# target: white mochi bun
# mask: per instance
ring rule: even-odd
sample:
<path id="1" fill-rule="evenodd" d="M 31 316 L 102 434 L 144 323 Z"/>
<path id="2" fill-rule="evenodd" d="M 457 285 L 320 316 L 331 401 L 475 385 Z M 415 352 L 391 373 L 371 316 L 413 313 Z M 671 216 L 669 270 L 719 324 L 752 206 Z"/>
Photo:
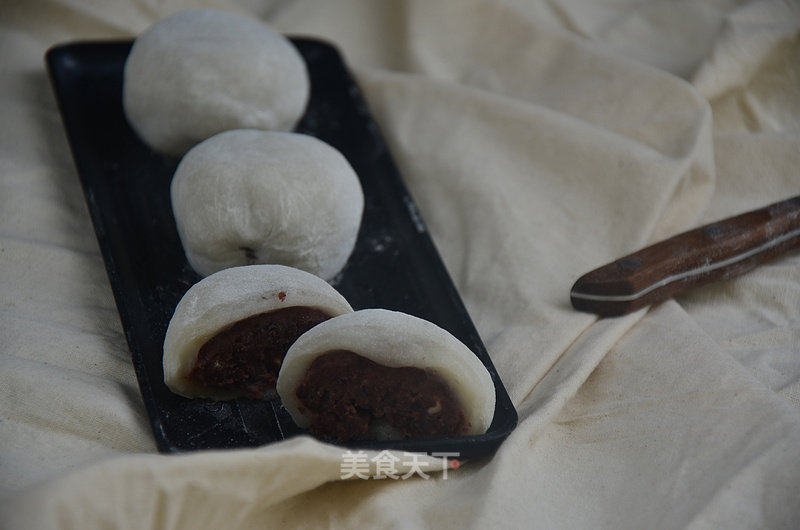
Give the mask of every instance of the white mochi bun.
<path id="1" fill-rule="evenodd" d="M 310 86 L 306 65 L 299 53 L 287 38 L 256 19 L 215 9 L 192 9 L 179 12 L 155 23 L 136 38 L 124 67 L 123 107 L 128 120 L 141 139 L 155 150 L 173 155 L 180 155 L 199 142 L 226 129 L 257 128 L 271 130 L 291 130 L 303 115 L 309 98 Z"/>
<path id="2" fill-rule="evenodd" d="M 357 175 L 341 153 L 329 145 L 311 136 L 293 133 L 255 130 L 236 130 L 222 133 L 206 140 L 188 152 L 178 166 L 171 185 L 172 206 L 179 235 L 189 264 L 202 276 L 233 266 L 263 263 L 283 264 L 308 271 L 330 281 L 344 266 L 354 247 L 363 214 L 364 197 Z"/>
<path id="3" fill-rule="evenodd" d="M 312 418 L 306 415 L 295 393 L 313 360 L 327 352 L 339 350 L 350 351 L 387 367 L 414 367 L 433 370 L 447 382 L 460 402 L 470 427 L 468 434 L 482 434 L 487 431 L 493 418 L 495 406 L 495 388 L 491 377 L 485 366 L 469 348 L 445 330 L 428 321 L 403 313 L 381 309 L 365 309 L 335 317 L 319 324 L 300 336 L 289 349 L 278 376 L 277 390 L 284 406 L 298 426 L 308 429 Z"/>
<path id="4" fill-rule="evenodd" d="M 191 287 L 180 300 L 169 323 L 164 342 L 163 363 L 165 384 L 174 392 L 190 398 L 201 397 L 224 399 L 232 397 L 228 392 L 201 387 L 186 377 L 193 367 L 199 350 L 209 339 L 238 321 L 254 315 L 290 307 L 307 307 L 319 310 L 334 316 L 353 311 L 351 306 L 342 295 L 326 282 L 310 273 L 280 265 L 254 265 L 227 269 L 203 279 Z"/>

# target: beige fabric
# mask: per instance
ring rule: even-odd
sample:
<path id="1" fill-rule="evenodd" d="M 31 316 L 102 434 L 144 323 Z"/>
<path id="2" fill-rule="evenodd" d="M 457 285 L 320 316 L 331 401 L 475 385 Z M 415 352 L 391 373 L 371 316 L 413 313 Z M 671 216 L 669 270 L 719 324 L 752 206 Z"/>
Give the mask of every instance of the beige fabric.
<path id="1" fill-rule="evenodd" d="M 693 226 L 798 194 L 800 176 L 800 8 L 795 1 L 518 0 L 370 1 L 237 0 L 226 8 L 262 18 L 284 32 L 324 37 L 338 46 L 353 69 L 411 191 L 520 414 L 520 424 L 496 454 L 427 479 L 341 480 L 342 450 L 303 438 L 258 449 L 173 456 L 156 454 L 114 302 L 42 60 L 50 45 L 73 39 L 131 37 L 157 19 L 184 7 L 227 5 L 221 0 L 47 0 L 5 1 L 0 18 L 0 301 L 0 518 L 8 528 L 500 527 L 505 528 L 797 528 L 800 524 L 800 254 L 794 251 L 740 278 L 703 288 L 634 315 L 599 321 L 569 308 L 568 290 L 580 274 L 650 242 Z"/>

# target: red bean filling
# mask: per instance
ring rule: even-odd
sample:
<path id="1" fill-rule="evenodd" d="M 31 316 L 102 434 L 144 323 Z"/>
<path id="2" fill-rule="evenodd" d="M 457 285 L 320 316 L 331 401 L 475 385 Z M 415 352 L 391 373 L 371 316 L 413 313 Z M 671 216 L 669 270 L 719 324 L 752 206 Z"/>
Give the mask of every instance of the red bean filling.
<path id="1" fill-rule="evenodd" d="M 287 351 L 301 334 L 330 317 L 322 311 L 306 307 L 290 307 L 255 315 L 241 320 L 214 336 L 200 348 L 195 364 L 187 377 L 206 387 L 238 391 L 244 396 L 256 399 L 263 398 L 267 392 L 274 391 L 278 373 Z"/>
<path id="2" fill-rule="evenodd" d="M 341 441 L 366 438 L 373 419 L 382 418 L 404 438 L 425 438 L 465 433 L 467 423 L 457 399 L 449 386 L 438 374 L 416 367 L 385 367 L 352 352 L 339 350 L 322 354 L 312 362 L 295 393 L 312 419 L 309 431 L 321 437 Z"/>

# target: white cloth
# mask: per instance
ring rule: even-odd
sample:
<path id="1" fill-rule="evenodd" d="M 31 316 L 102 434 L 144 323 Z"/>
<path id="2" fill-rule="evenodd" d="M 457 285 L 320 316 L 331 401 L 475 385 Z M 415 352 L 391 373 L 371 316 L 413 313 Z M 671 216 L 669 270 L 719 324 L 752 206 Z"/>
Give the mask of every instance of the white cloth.
<path id="1" fill-rule="evenodd" d="M 269 1 L 43 0 L 5 3 L 0 23 L 0 297 L 0 521 L 10 528 L 428 527 L 577 528 L 797 528 L 800 524 L 800 254 L 793 251 L 739 278 L 704 287 L 633 315 L 603 320 L 570 309 L 569 289 L 580 274 L 673 233 L 798 194 L 800 177 L 800 6 L 796 1 L 516 0 Z M 342 480 L 342 450 L 303 437 L 253 450 L 206 452 L 178 456 L 157 454 L 100 254 L 42 59 L 49 46 L 74 39 L 131 38 L 152 22 L 179 9 L 203 5 L 254 15 L 288 34 L 316 36 L 336 44 L 352 68 L 418 206 L 519 413 L 520 424 L 495 454 L 429 478 Z"/>

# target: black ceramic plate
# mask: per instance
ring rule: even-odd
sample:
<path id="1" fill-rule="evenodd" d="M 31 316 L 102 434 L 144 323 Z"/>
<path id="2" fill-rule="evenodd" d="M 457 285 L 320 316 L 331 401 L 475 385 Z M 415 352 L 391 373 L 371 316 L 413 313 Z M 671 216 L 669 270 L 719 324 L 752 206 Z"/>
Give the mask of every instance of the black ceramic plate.
<path id="1" fill-rule="evenodd" d="M 162 349 L 164 335 L 174 308 L 187 289 L 199 279 L 185 260 L 171 211 L 168 185 L 179 160 L 155 153 L 141 142 L 127 124 L 121 104 L 122 70 L 132 42 L 100 42 L 66 43 L 48 50 L 46 61 L 113 291 L 157 444 L 162 452 L 259 446 L 301 434 L 278 400 L 217 402 L 185 399 L 170 392 L 163 382 Z M 342 151 L 359 175 L 365 195 L 365 210 L 360 234 L 349 262 L 333 283 L 355 308 L 381 307 L 410 313 L 440 325 L 468 345 L 489 369 L 496 387 L 497 402 L 493 424 L 484 435 L 346 444 L 352 448 L 458 453 L 465 459 L 493 452 L 516 426 L 517 414 L 440 258 L 355 83 L 335 47 L 315 40 L 293 39 L 309 68 L 312 90 L 308 109 L 297 130 L 324 140 Z"/>

